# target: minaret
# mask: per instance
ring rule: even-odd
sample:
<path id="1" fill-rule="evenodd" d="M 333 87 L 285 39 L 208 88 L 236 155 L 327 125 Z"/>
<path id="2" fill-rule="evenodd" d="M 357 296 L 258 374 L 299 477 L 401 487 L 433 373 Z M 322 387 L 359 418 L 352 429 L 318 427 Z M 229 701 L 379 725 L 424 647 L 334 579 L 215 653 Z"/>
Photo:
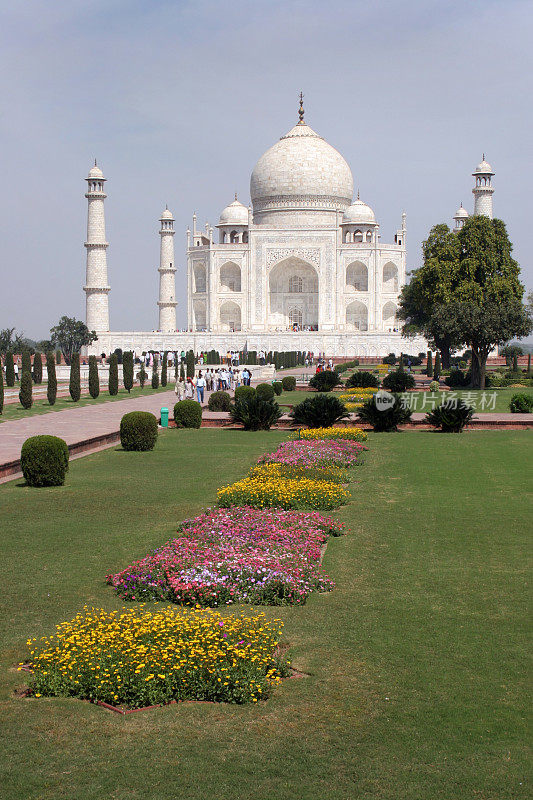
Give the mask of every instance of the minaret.
<path id="1" fill-rule="evenodd" d="M 108 246 L 105 233 L 104 200 L 107 196 L 104 191 L 105 178 L 96 163 L 90 170 L 87 178 L 88 188 L 85 196 L 88 200 L 87 240 L 85 246 L 87 252 L 86 269 L 86 284 L 83 288 L 86 294 L 86 325 L 90 331 L 109 331 L 109 318 L 108 295 L 110 288 L 108 281 L 106 251 Z"/>
<path id="2" fill-rule="evenodd" d="M 455 225 L 453 231 L 455 234 L 462 228 L 465 222 L 469 215 L 467 211 L 463 207 L 461 202 L 460 208 L 456 212 L 454 217 Z"/>
<path id="3" fill-rule="evenodd" d="M 472 191 L 474 195 L 474 215 L 483 215 L 493 219 L 492 198 L 495 189 L 491 185 L 491 177 L 495 174 L 492 170 L 491 165 L 485 161 L 485 154 L 483 154 L 482 162 L 476 168 L 472 174 L 476 178 L 475 186 Z"/>
<path id="4" fill-rule="evenodd" d="M 175 234 L 174 227 L 174 218 L 167 206 L 160 217 L 161 224 L 159 233 L 161 238 L 160 248 L 159 285 L 159 330 L 163 332 L 176 332 L 175 275 L 176 269 L 174 265 L 174 245 L 173 238 Z"/>

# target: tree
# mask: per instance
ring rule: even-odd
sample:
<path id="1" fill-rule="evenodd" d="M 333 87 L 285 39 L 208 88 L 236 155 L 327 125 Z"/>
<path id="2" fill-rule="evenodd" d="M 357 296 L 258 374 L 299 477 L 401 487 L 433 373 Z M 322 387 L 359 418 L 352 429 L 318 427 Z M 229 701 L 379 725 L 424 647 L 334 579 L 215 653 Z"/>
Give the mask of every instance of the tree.
<path id="1" fill-rule="evenodd" d="M 22 353 L 21 362 L 21 372 L 25 371 L 29 372 L 31 378 L 31 356 L 29 350 L 23 349 Z"/>
<path id="2" fill-rule="evenodd" d="M 159 382 L 158 363 L 157 358 L 154 357 L 152 372 L 151 387 L 156 390 L 159 386 Z"/>
<path id="3" fill-rule="evenodd" d="M 116 396 L 118 393 L 118 359 L 116 353 L 113 353 L 109 359 L 109 367 L 108 390 L 110 396 Z"/>
<path id="4" fill-rule="evenodd" d="M 124 387 L 129 393 L 133 387 L 134 377 L 134 370 L 133 351 L 125 351 L 122 356 L 123 374 L 123 379 Z"/>
<path id="5" fill-rule="evenodd" d="M 531 374 L 531 353 L 528 354 L 527 371 L 527 375 L 530 376 Z"/>
<path id="6" fill-rule="evenodd" d="M 63 316 L 55 327 L 50 329 L 51 336 L 51 340 L 54 346 L 59 347 L 64 357 L 67 364 L 69 364 L 74 353 L 79 353 L 83 347 L 88 346 L 98 338 L 94 331 L 89 331 L 86 325 L 82 322 L 75 319 Z"/>
<path id="7" fill-rule="evenodd" d="M 433 314 L 436 308 L 450 300 L 456 286 L 460 255 L 460 245 L 457 235 L 451 231 L 446 224 L 438 224 L 432 228 L 427 239 L 423 244 L 423 266 L 412 273 L 411 282 L 403 287 L 400 297 L 398 312 L 398 317 L 406 323 L 402 330 L 402 336 L 411 337 L 421 334 L 426 337 L 434 349 L 440 350 L 444 367 L 448 369 L 451 351 L 457 349 L 458 343 L 449 333 L 436 328 L 433 323 Z"/>
<path id="8" fill-rule="evenodd" d="M 42 384 L 42 357 L 40 352 L 36 352 L 34 356 L 33 367 L 33 379 L 35 384 Z"/>
<path id="9" fill-rule="evenodd" d="M 12 352 L 7 352 L 5 358 L 6 382 L 7 387 L 13 387 L 15 383 L 14 360 Z"/>
<path id="10" fill-rule="evenodd" d="M 183 362 L 180 362 L 180 369 L 179 374 L 181 379 L 185 380 L 186 375 L 185 370 L 185 366 Z"/>
<path id="11" fill-rule="evenodd" d="M 426 374 L 429 378 L 433 376 L 432 351 L 428 351 L 427 356 Z"/>
<path id="12" fill-rule="evenodd" d="M 4 384 L 2 364 L 0 358 L 0 414 L 4 413 L 3 412 L 4 400 Z"/>
<path id="13" fill-rule="evenodd" d="M 148 376 L 145 367 L 144 361 L 145 360 L 141 359 L 141 365 L 139 373 L 139 381 L 141 389 L 142 390 L 143 390 Z"/>
<path id="14" fill-rule="evenodd" d="M 186 378 L 193 378 L 195 373 L 195 364 L 194 351 L 192 350 L 188 350 L 186 356 Z"/>
<path id="15" fill-rule="evenodd" d="M 30 409 L 33 403 L 32 388 L 32 383 L 31 372 L 27 369 L 23 369 L 22 371 L 19 394 L 19 400 L 24 409 Z"/>
<path id="16" fill-rule="evenodd" d="M 167 364 L 168 354 L 166 350 L 163 355 L 161 374 L 161 386 L 166 388 L 167 384 L 167 372 L 168 366 Z"/>
<path id="17" fill-rule="evenodd" d="M 51 350 L 46 353 L 47 381 L 47 399 L 50 406 L 54 405 L 56 401 L 57 391 L 57 386 L 56 367 L 54 354 Z"/>
<path id="18" fill-rule="evenodd" d="M 100 390 L 99 380 L 98 367 L 96 356 L 92 355 L 89 358 L 89 375 L 88 379 L 89 389 L 90 396 L 95 399 L 99 396 Z"/>
<path id="19" fill-rule="evenodd" d="M 515 352 L 513 356 L 512 367 L 513 372 L 518 372 L 518 354 Z"/>
<path id="20" fill-rule="evenodd" d="M 80 365 L 80 358 L 79 353 L 74 353 L 71 355 L 70 368 L 69 391 L 72 401 L 75 402 L 79 402 L 81 395 Z"/>
<path id="21" fill-rule="evenodd" d="M 433 374 L 433 379 L 437 381 L 440 379 L 441 369 L 441 358 L 440 351 L 437 351 L 435 359 L 435 362 Z"/>
<path id="22" fill-rule="evenodd" d="M 20 353 L 24 348 L 24 333 L 15 333 L 15 328 L 8 328 L 0 330 L 0 356 L 5 356 L 8 352 L 12 352 Z"/>

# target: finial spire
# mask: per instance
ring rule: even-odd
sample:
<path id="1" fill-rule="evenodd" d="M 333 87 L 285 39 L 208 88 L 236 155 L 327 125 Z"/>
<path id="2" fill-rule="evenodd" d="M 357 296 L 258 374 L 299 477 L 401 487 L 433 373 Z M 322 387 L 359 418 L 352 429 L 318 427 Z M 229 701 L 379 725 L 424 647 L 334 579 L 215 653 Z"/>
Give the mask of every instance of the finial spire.
<path id="1" fill-rule="evenodd" d="M 483 152 L 482 156 L 482 160 L 485 161 L 485 153 Z"/>
<path id="2" fill-rule="evenodd" d="M 360 193 L 358 188 L 357 195 L 357 200 L 360 200 Z"/>
<path id="3" fill-rule="evenodd" d="M 97 160 L 95 157 L 94 166 L 97 166 Z"/>
<path id="4" fill-rule="evenodd" d="M 238 198 L 237 195 L 237 191 L 235 191 L 235 200 L 236 202 Z"/>
<path id="5" fill-rule="evenodd" d="M 300 92 L 300 101 L 298 115 L 299 113 L 299 123 L 297 124 L 305 124 L 304 121 L 304 115 L 303 98 L 303 94 L 304 93 Z"/>

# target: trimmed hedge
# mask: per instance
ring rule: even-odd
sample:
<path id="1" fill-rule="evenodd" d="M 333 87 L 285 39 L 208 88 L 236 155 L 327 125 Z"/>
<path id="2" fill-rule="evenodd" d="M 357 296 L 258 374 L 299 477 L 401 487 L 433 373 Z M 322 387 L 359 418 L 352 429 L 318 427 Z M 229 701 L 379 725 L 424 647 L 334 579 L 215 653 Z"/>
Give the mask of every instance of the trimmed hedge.
<path id="1" fill-rule="evenodd" d="M 257 397 L 262 400 L 271 400 L 274 398 L 275 394 L 274 390 L 271 384 L 266 383 L 262 383 L 257 385 L 256 390 Z"/>
<path id="2" fill-rule="evenodd" d="M 293 376 L 286 376 L 282 378 L 282 382 L 283 390 L 287 392 L 295 391 L 296 387 L 296 378 Z"/>
<path id="3" fill-rule="evenodd" d="M 189 399 L 184 400 L 180 401 L 174 405 L 174 420 L 178 428 L 200 428 L 202 419 L 202 409 L 200 403 Z"/>
<path id="4" fill-rule="evenodd" d="M 231 400 L 230 396 L 227 392 L 223 391 L 214 391 L 210 396 L 208 402 L 208 409 L 211 411 L 229 411 L 231 407 Z"/>
<path id="5" fill-rule="evenodd" d="M 136 411 L 125 414 L 122 418 L 120 425 L 120 439 L 123 449 L 127 451 L 149 451 L 154 449 L 157 440 L 158 432 L 158 426 L 157 419 L 154 414 L 144 411 Z"/>
<path id="6" fill-rule="evenodd" d="M 235 401 L 251 396 L 255 395 L 256 391 L 254 387 L 245 385 L 241 385 L 235 389 Z"/>
<path id="7" fill-rule="evenodd" d="M 281 395 L 283 391 L 283 385 L 281 381 L 275 381 L 272 383 L 272 387 L 274 391 L 274 394 L 277 396 Z"/>
<path id="8" fill-rule="evenodd" d="M 58 437 L 47 435 L 41 435 L 29 438 L 24 443 L 21 450 L 21 468 L 25 479 L 28 485 L 36 487 L 51 486 L 60 486 L 64 484 L 69 464 L 69 454 L 66 442 Z"/>

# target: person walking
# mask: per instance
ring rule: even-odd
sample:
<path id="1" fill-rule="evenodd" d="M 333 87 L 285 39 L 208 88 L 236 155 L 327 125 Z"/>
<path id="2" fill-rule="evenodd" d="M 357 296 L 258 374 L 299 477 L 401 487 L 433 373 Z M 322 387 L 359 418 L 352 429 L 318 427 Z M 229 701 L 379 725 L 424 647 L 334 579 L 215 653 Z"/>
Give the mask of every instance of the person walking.
<path id="1" fill-rule="evenodd" d="M 185 389 L 185 398 L 188 399 L 194 399 L 195 387 L 194 381 L 193 379 L 189 377 L 186 382 Z"/>
<path id="2" fill-rule="evenodd" d="M 205 379 L 202 374 L 201 370 L 196 381 L 196 386 L 197 400 L 199 403 L 203 403 L 204 399 Z"/>
<path id="3" fill-rule="evenodd" d="M 176 381 L 175 386 L 175 392 L 177 397 L 177 401 L 179 402 L 185 399 L 186 395 L 186 386 L 185 381 L 183 377 L 179 377 Z"/>

